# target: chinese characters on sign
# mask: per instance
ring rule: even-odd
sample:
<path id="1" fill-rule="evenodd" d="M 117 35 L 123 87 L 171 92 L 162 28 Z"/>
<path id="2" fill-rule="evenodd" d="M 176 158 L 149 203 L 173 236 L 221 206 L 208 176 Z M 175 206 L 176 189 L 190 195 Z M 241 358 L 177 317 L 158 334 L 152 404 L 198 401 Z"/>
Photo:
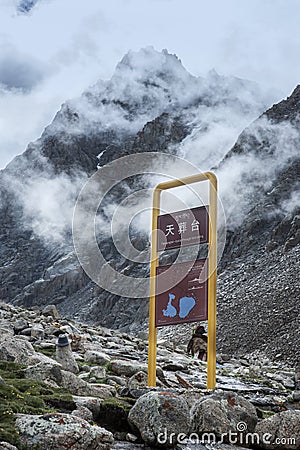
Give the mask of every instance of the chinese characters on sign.
<path id="1" fill-rule="evenodd" d="M 207 259 L 202 259 L 195 262 L 191 268 L 191 263 L 181 263 L 165 266 L 156 267 L 156 292 L 160 292 L 156 296 L 156 309 L 155 326 L 172 325 L 181 323 L 202 321 L 207 319 Z M 174 285 L 170 288 L 167 288 L 170 284 Z"/>
<path id="2" fill-rule="evenodd" d="M 204 206 L 187 210 L 180 211 L 170 214 L 160 215 L 158 218 L 157 228 L 163 232 L 158 234 L 158 246 L 157 250 L 160 251 L 178 248 L 182 246 L 189 246 L 208 242 L 208 207 Z"/>

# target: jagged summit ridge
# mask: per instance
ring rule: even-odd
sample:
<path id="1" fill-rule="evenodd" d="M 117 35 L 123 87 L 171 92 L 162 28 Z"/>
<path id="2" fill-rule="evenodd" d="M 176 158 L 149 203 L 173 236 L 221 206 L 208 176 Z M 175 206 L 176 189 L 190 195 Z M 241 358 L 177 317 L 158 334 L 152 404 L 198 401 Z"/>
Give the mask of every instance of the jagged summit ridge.
<path id="1" fill-rule="evenodd" d="M 285 99 L 280 102 L 276 105 L 272 105 L 274 106 L 265 112 L 266 116 L 270 119 L 277 123 L 288 119 L 288 120 L 292 122 L 300 120 L 300 85 L 297 85 L 293 92 Z"/>
<path id="2" fill-rule="evenodd" d="M 67 129 L 68 134 L 79 134 L 93 131 L 96 126 L 106 130 L 117 127 L 123 134 L 137 133 L 146 123 L 165 113 L 177 113 L 178 109 L 196 107 L 200 105 L 209 106 L 222 105 L 236 108 L 240 113 L 252 111 L 256 113 L 262 106 L 267 104 L 258 87 L 255 83 L 232 77 L 219 76 L 215 71 L 209 73 L 205 78 L 193 76 L 186 70 L 177 56 L 170 53 L 166 50 L 158 51 L 151 47 L 146 47 L 137 52 L 130 51 L 122 58 L 110 80 L 106 81 L 101 80 L 89 88 L 80 97 L 65 103 L 53 124 L 49 128 L 49 132 Z"/>
<path id="3" fill-rule="evenodd" d="M 68 134 L 78 134 L 93 132 L 94 127 L 100 127 L 104 130 L 116 128 L 123 134 L 136 133 L 146 123 L 165 112 L 190 104 L 201 91 L 201 79 L 194 77 L 188 73 L 176 56 L 170 54 L 165 50 L 159 52 L 150 46 L 137 52 L 129 51 L 118 64 L 112 78 L 108 81 L 99 80 L 96 84 L 87 89 L 80 97 L 69 101 L 62 105 L 61 111 L 57 115 L 53 123 L 47 129 L 48 133 L 67 130 Z"/>
<path id="4" fill-rule="evenodd" d="M 144 79 L 159 76 L 163 78 L 167 77 L 169 74 L 169 79 L 174 78 L 179 78 L 182 80 L 194 78 L 184 67 L 180 59 L 174 54 L 170 54 L 167 49 L 163 49 L 161 52 L 157 51 L 151 46 L 140 49 L 138 52 L 129 51 L 116 66 L 114 77 L 128 75 L 131 73 L 136 78 Z"/>

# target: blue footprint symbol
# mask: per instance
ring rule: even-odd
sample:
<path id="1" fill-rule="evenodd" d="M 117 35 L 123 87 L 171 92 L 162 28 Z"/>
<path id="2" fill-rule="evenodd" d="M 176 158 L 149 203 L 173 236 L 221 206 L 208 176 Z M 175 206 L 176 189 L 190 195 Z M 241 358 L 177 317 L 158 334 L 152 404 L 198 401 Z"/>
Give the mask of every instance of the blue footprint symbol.
<path id="1" fill-rule="evenodd" d="M 195 299 L 192 297 L 181 297 L 179 301 L 179 317 L 182 318 L 186 318 L 194 307 L 196 303 Z"/>

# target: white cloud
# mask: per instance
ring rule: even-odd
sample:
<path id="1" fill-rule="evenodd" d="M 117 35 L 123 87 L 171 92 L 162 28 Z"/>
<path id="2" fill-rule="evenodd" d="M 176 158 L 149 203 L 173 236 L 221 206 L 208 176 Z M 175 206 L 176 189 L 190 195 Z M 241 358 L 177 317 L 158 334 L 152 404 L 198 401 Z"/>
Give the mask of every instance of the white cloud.
<path id="1" fill-rule="evenodd" d="M 71 230 L 74 205 L 79 192 L 87 178 L 86 174 L 79 171 L 68 174 L 64 173 L 56 174 L 52 166 L 46 159 L 37 153 L 35 154 L 36 162 L 39 162 L 43 170 L 34 169 L 30 169 L 24 160 L 23 162 L 24 166 L 22 170 L 26 177 L 21 177 L 15 176 L 14 171 L 4 174 L 4 183 L 15 196 L 22 208 L 22 226 L 26 229 L 32 230 L 35 236 L 41 239 L 47 245 L 69 243 Z"/>
<path id="2" fill-rule="evenodd" d="M 287 200 L 284 200 L 281 205 L 281 211 L 289 215 L 294 213 L 297 209 L 299 212 L 300 206 L 300 183 L 297 183 L 294 190 L 291 194 Z"/>
<path id="3" fill-rule="evenodd" d="M 10 91 L 19 90 L 24 92 L 28 92 L 34 89 L 43 79 L 47 70 L 47 68 L 39 61 L 27 54 L 22 54 L 11 45 L 6 45 L 4 48 L 3 44 L 0 48 L 0 86 L 3 86 L 3 89 Z"/>
<path id="4" fill-rule="evenodd" d="M 167 48 L 170 52 L 178 54 L 189 71 L 196 75 L 204 74 L 214 66 L 219 73 L 231 74 L 253 79 L 268 87 L 276 88 L 280 93 L 273 95 L 274 101 L 289 93 L 298 82 L 300 67 L 299 51 L 300 35 L 298 24 L 300 5 L 297 0 L 290 0 L 288 5 L 281 0 L 265 1 L 255 0 L 242 2 L 237 0 L 202 2 L 191 0 L 183 4 L 181 0 L 165 1 L 133 0 L 128 1 L 100 2 L 93 0 L 86 2 L 75 2 L 71 0 L 40 0 L 29 14 L 16 14 L 18 1 L 0 0 L 0 42 L 6 46 L 12 46 L 22 55 L 28 54 L 28 59 L 39 63 L 27 66 L 33 70 L 40 64 L 47 68 L 43 82 L 22 100 L 18 99 L 32 118 L 30 123 L 24 115 L 22 121 L 14 106 L 16 102 L 16 93 L 0 98 L 1 135 L 0 152 L 0 166 L 4 165 L 13 155 L 22 152 L 29 140 L 36 139 L 64 100 L 78 95 L 90 84 L 101 78 L 110 78 L 116 64 L 129 49 L 137 50 L 152 44 L 157 49 Z"/>
<path id="5" fill-rule="evenodd" d="M 293 126 L 290 122 L 272 123 L 266 117 L 262 117 L 248 128 L 247 132 L 243 134 L 242 154 L 234 154 L 221 165 L 217 172 L 220 187 L 221 199 L 226 210 L 227 224 L 230 228 L 236 228 L 241 224 L 250 209 L 259 202 L 261 196 L 269 192 L 278 173 L 299 156 L 299 130 Z M 283 205 L 280 212 L 285 212 L 284 208 L 291 211 L 295 204 L 296 197 L 293 193 L 290 200 L 285 207 Z"/>
<path id="6" fill-rule="evenodd" d="M 0 89 L 0 133 L 1 137 L 0 146 L 0 167 L 6 165 L 15 155 L 24 151 L 29 142 L 38 138 L 46 124 L 52 121 L 54 113 L 59 107 L 63 97 L 58 95 L 49 98 L 40 86 L 32 92 L 25 94 L 17 90 L 8 91 Z"/>

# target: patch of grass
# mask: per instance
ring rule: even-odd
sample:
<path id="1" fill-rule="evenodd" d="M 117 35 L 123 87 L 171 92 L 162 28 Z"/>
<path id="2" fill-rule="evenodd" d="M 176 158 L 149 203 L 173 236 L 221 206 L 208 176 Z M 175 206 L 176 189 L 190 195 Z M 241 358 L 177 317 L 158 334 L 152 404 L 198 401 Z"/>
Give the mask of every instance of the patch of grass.
<path id="1" fill-rule="evenodd" d="M 109 377 L 99 378 L 96 377 L 96 383 L 101 384 L 107 384 L 108 378 Z"/>
<path id="2" fill-rule="evenodd" d="M 136 400 L 132 398 L 126 397 L 111 397 L 104 399 L 100 407 L 108 405 L 123 409 L 124 411 L 129 412 L 129 411 L 134 404 L 135 404 Z"/>
<path id="3" fill-rule="evenodd" d="M 13 410 L 5 403 L 1 399 L 0 410 L 0 440 L 11 443 L 11 444 L 19 446 L 20 445 L 19 438 L 17 431 L 14 424 L 15 422 L 15 418 Z"/>
<path id="4" fill-rule="evenodd" d="M 27 391 L 23 392 L 18 389 L 9 383 L 13 382 L 17 380 L 19 382 L 24 380 L 9 378 L 5 380 L 7 384 L 0 384 L 0 441 L 6 441 L 16 446 L 20 447 L 19 436 L 15 426 L 15 413 L 40 414 L 46 412 L 46 407 L 44 402 L 41 398 L 31 395 Z"/>
<path id="5" fill-rule="evenodd" d="M 66 391 L 62 389 L 56 389 L 53 394 L 48 395 L 46 396 L 42 396 L 43 400 L 47 407 L 55 408 L 54 409 L 55 411 L 64 412 L 69 412 L 73 411 L 76 407 L 76 405 L 73 400 L 73 396 Z"/>
<path id="6" fill-rule="evenodd" d="M 86 366 L 87 366 L 91 367 L 96 365 L 97 364 L 86 361 L 76 360 L 78 361 L 76 361 L 79 367 Z"/>
<path id="7" fill-rule="evenodd" d="M 44 355 L 49 357 L 55 360 L 56 350 L 53 346 L 53 348 L 47 348 L 35 347 L 35 350 L 40 353 L 44 354 Z"/>
<path id="8" fill-rule="evenodd" d="M 117 375 L 113 372 L 111 362 L 107 362 L 104 366 L 106 370 L 107 374 L 112 374 Z"/>
<path id="9" fill-rule="evenodd" d="M 275 412 L 271 411 L 269 411 L 261 410 L 262 416 L 263 419 L 267 419 L 275 414 Z"/>
<path id="10" fill-rule="evenodd" d="M 5 379 L 16 378 L 24 378 L 23 370 L 25 367 L 23 365 L 8 361 L 4 361 L 0 360 L 0 376 Z"/>
<path id="11" fill-rule="evenodd" d="M 0 374 L 5 383 L 0 384 L 0 441 L 5 441 L 17 446 L 19 449 L 26 450 L 26 447 L 21 447 L 18 432 L 15 427 L 16 413 L 29 414 L 41 414 L 58 411 L 61 412 L 68 412 L 76 408 L 72 396 L 65 389 L 59 388 L 53 388 L 40 381 L 25 378 L 23 370 L 24 366 L 12 362 L 0 361 Z"/>
<path id="12" fill-rule="evenodd" d="M 97 423 L 102 426 L 113 432 L 117 430 L 121 432 L 126 432 L 130 431 L 130 428 L 127 419 L 130 410 L 132 406 L 134 401 L 133 399 L 118 397 L 112 397 L 110 398 L 104 399 L 101 405 L 100 413 L 98 418 Z"/>

